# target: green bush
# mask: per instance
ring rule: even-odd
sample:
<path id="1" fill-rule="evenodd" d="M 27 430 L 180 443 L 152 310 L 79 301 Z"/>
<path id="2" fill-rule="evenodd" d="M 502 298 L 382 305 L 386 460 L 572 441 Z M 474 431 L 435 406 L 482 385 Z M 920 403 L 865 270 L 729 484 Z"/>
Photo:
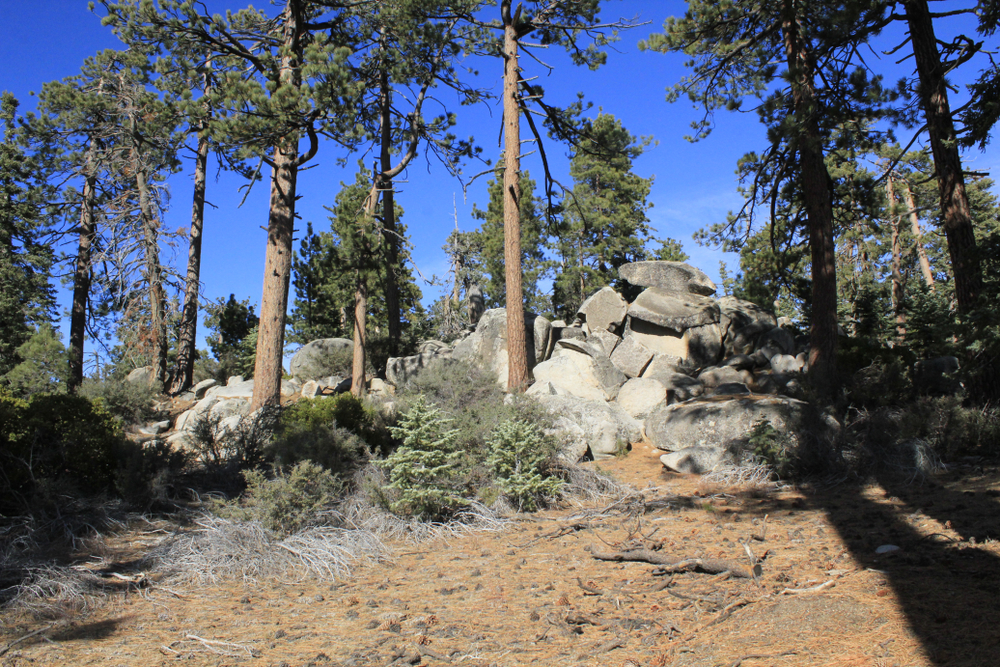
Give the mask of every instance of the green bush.
<path id="1" fill-rule="evenodd" d="M 557 495 L 563 483 L 559 480 L 546 475 L 546 465 L 551 459 L 555 451 L 554 443 L 544 437 L 536 425 L 520 420 L 506 420 L 492 432 L 487 442 L 490 454 L 487 462 L 501 491 L 518 505 L 519 509 L 530 511 L 536 510 L 540 499 Z"/>
<path id="2" fill-rule="evenodd" d="M 86 378 L 79 389 L 79 395 L 103 406 L 104 410 L 126 425 L 144 423 L 156 418 L 156 412 L 153 407 L 153 402 L 157 394 L 154 389 L 142 383 L 131 383 L 125 380 L 109 378 L 103 380 Z"/>
<path id="3" fill-rule="evenodd" d="M 25 402 L 0 392 L 0 481 L 6 492 L 26 501 L 40 480 L 57 480 L 87 494 L 114 491 L 119 457 L 124 441 L 120 423 L 99 403 L 93 403 L 85 398 L 65 395 L 37 395 Z"/>
<path id="4" fill-rule="evenodd" d="M 748 440 L 751 452 L 757 461 L 769 465 L 779 477 L 785 477 L 791 472 L 792 458 L 788 451 L 789 439 L 775 427 L 771 423 L 767 418 L 761 418 L 752 425 Z"/>
<path id="5" fill-rule="evenodd" d="M 312 462 L 306 461 L 297 464 L 285 475 L 279 468 L 273 478 L 269 479 L 258 469 L 243 472 L 247 489 L 240 501 L 222 504 L 216 509 L 220 515 L 241 520 L 258 520 L 269 530 L 285 535 L 294 533 L 318 521 L 318 513 L 336 499 L 342 491 L 342 485 L 331 472 Z"/>
<path id="6" fill-rule="evenodd" d="M 459 462 L 463 452 L 457 448 L 458 430 L 449 428 L 451 421 L 440 410 L 421 398 L 414 401 L 411 407 L 400 416 L 399 424 L 391 429 L 394 436 L 401 440 L 399 448 L 379 464 L 388 470 L 389 478 L 388 490 L 396 492 L 389 508 L 395 513 L 412 515 L 425 520 L 445 518 L 463 504 L 459 474 Z"/>
<path id="7" fill-rule="evenodd" d="M 351 394 L 347 393 L 328 398 L 308 399 L 300 400 L 282 412 L 275 440 L 268 450 L 269 457 L 280 465 L 290 465 L 303 460 L 311 460 L 337 473 L 348 474 L 366 461 L 372 452 L 386 450 L 390 439 L 388 430 L 378 412 Z"/>

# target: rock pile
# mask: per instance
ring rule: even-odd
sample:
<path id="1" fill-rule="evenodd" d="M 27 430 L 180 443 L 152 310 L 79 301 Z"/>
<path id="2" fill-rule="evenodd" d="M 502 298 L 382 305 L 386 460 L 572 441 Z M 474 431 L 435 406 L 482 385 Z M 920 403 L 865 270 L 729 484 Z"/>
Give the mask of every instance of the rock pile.
<path id="1" fill-rule="evenodd" d="M 805 419 L 808 405 L 797 398 L 801 391 L 796 377 L 807 369 L 804 341 L 787 328 L 779 327 L 776 317 L 755 304 L 732 297 L 713 298 L 716 288 L 706 273 L 680 262 L 651 261 L 627 264 L 620 268 L 621 277 L 636 287 L 646 288 L 630 303 L 610 286 L 597 291 L 580 306 L 577 318 L 571 326 L 526 313 L 525 323 L 533 385 L 526 391 L 556 415 L 558 428 L 569 443 L 563 453 L 569 458 L 608 457 L 627 443 L 639 442 L 643 434 L 657 447 L 672 453 L 663 457 L 664 464 L 685 472 L 701 472 L 721 462 L 732 461 L 754 422 L 765 417 L 777 428 L 791 430 Z M 386 379 L 397 386 L 425 366 L 443 358 L 465 359 L 495 373 L 499 383 L 507 383 L 506 312 L 502 309 L 485 311 L 475 331 L 450 347 L 440 342 L 428 343 L 419 355 L 389 360 Z"/>

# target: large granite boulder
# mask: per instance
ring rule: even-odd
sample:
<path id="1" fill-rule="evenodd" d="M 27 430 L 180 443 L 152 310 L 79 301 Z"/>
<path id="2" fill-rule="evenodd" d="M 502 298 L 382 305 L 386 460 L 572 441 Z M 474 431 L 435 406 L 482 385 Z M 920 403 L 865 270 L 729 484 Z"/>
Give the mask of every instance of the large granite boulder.
<path id="1" fill-rule="evenodd" d="M 230 398 L 243 398 L 247 399 L 252 398 L 254 385 L 254 379 L 244 380 L 238 376 L 234 376 L 226 386 L 217 385 L 209 388 L 205 393 L 205 397 L 214 397 L 219 399 Z M 280 395 L 283 397 L 291 397 L 301 392 L 301 384 L 293 380 L 282 379 L 280 387 Z"/>
<path id="2" fill-rule="evenodd" d="M 136 368 L 129 373 L 126 378 L 126 382 L 130 384 L 145 386 L 151 386 L 155 378 L 154 368 L 151 366 L 145 366 Z"/>
<path id="3" fill-rule="evenodd" d="M 809 405 L 802 401 L 785 397 L 761 396 L 722 396 L 713 398 L 702 398 L 660 408 L 645 419 L 645 431 L 652 444 L 661 450 L 672 451 L 698 446 L 727 449 L 744 447 L 753 425 L 761 419 L 767 419 L 776 430 L 787 435 L 792 449 L 797 449 L 801 443 L 809 415 Z"/>
<path id="4" fill-rule="evenodd" d="M 667 391 L 663 383 L 656 379 L 639 377 L 633 377 L 624 384 L 619 391 L 617 402 L 631 417 L 638 419 L 643 419 L 649 414 L 660 407 L 666 405 Z"/>
<path id="5" fill-rule="evenodd" d="M 712 280 L 702 271 L 688 264 L 681 262 L 659 261 L 642 261 L 622 265 L 619 269 L 619 276 L 634 286 L 660 288 L 665 290 L 711 296 L 715 293 L 716 287 Z"/>
<path id="6" fill-rule="evenodd" d="M 742 383 L 744 384 L 752 382 L 753 378 L 752 374 L 747 371 L 741 371 L 729 366 L 707 368 L 698 375 L 697 379 L 707 388 L 714 388 L 727 383 Z"/>
<path id="7" fill-rule="evenodd" d="M 611 401 L 617 397 L 619 389 L 627 379 L 623 372 L 617 369 L 606 356 L 587 354 L 564 347 L 559 353 L 550 359 L 535 366 L 534 375 L 536 382 L 548 382 L 560 391 L 582 399 L 598 401 Z"/>
<path id="8" fill-rule="evenodd" d="M 616 333 L 620 332 L 628 309 L 628 303 L 614 290 L 610 287 L 604 287 L 585 300 L 577 312 L 587 324 L 591 333 L 600 330 Z"/>
<path id="9" fill-rule="evenodd" d="M 610 358 L 613 364 L 629 378 L 635 378 L 640 376 L 656 354 L 653 351 L 643 345 L 634 337 L 630 336 L 622 340 L 620 344 L 616 346 Z"/>
<path id="10" fill-rule="evenodd" d="M 424 352 L 412 356 L 388 359 L 386 367 L 386 381 L 395 386 L 400 387 L 430 365 L 451 358 L 451 348 L 443 348 L 429 348 Z"/>
<path id="11" fill-rule="evenodd" d="M 689 474 L 701 474 L 710 472 L 723 463 L 734 463 L 734 457 L 731 451 L 715 447 L 695 446 L 671 452 L 660 456 L 660 460 L 663 465 L 673 471 Z"/>
<path id="12" fill-rule="evenodd" d="M 777 326 L 777 320 L 774 315 L 754 303 L 729 296 L 718 299 L 721 315 L 720 325 L 722 329 L 725 352 L 727 356 L 742 354 L 748 354 L 754 351 L 757 340 L 762 334 L 773 329 Z"/>
<path id="13" fill-rule="evenodd" d="M 580 460 L 589 452 L 595 460 L 611 458 L 620 446 L 641 441 L 641 424 L 631 417 L 617 403 L 608 403 L 603 400 L 587 400 L 572 396 L 540 394 L 533 397 L 555 417 L 555 428 L 553 434 L 563 441 L 562 457 L 573 462 Z"/>
<path id="14" fill-rule="evenodd" d="M 353 350 L 353 341 L 342 338 L 326 338 L 312 341 L 300 348 L 292 357 L 289 368 L 290 375 L 302 382 L 310 380 L 316 380 L 333 375 L 343 374 L 346 368 L 350 367 L 348 356 Z"/>
<path id="15" fill-rule="evenodd" d="M 487 310 L 479 320 L 475 332 L 455 344 L 452 353 L 452 358 L 463 360 L 477 365 L 485 370 L 495 373 L 501 385 L 506 386 L 508 374 L 507 325 L 505 308 Z M 554 342 L 552 326 L 546 318 L 525 312 L 524 316 L 527 347 L 528 367 L 529 373 L 537 362 L 548 358 Z"/>
<path id="16" fill-rule="evenodd" d="M 709 324 L 716 324 L 720 322 L 721 312 L 718 304 L 714 299 L 696 294 L 677 292 L 655 287 L 644 290 L 630 305 L 628 312 L 630 319 L 643 321 L 657 326 L 682 332 L 689 328 Z"/>
<path id="17" fill-rule="evenodd" d="M 586 339 L 587 342 L 602 349 L 605 355 L 610 357 L 613 353 L 616 347 L 621 343 L 622 339 L 617 335 L 603 329 L 597 329 L 589 333 Z"/>
<path id="18" fill-rule="evenodd" d="M 715 323 L 688 328 L 684 333 L 687 343 L 688 354 L 686 360 L 689 366 L 700 368 L 714 365 L 719 362 L 723 355 L 722 328 Z"/>
<path id="19" fill-rule="evenodd" d="M 767 331 L 760 336 L 757 345 L 757 350 L 769 360 L 778 354 L 790 355 L 794 356 L 796 353 L 796 347 L 794 335 L 788 329 L 781 327 L 776 327 Z"/>

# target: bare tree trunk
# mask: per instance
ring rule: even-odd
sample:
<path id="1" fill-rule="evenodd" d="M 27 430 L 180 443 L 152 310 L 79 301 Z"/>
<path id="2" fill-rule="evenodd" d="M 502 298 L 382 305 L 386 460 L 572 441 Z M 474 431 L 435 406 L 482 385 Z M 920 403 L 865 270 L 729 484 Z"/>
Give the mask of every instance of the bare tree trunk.
<path id="1" fill-rule="evenodd" d="M 298 138 L 292 138 L 274 150 L 268 228 L 268 238 L 255 363 L 253 396 L 251 411 L 269 405 L 279 405 L 285 325 L 291 267 L 296 183 L 297 178 Z"/>
<path id="2" fill-rule="evenodd" d="M 501 11 L 504 27 L 504 56 L 505 62 L 503 96 L 504 122 L 504 219 L 507 340 L 509 370 L 508 375 L 508 390 L 512 392 L 523 392 L 528 382 L 526 338 L 524 318 L 521 263 L 520 214 L 520 144 L 518 87 L 519 83 L 518 44 L 516 17 L 511 15 L 511 0 L 501 0 Z"/>
<path id="3" fill-rule="evenodd" d="M 392 179 L 383 177 L 379 185 L 382 191 L 384 231 L 387 247 L 385 274 L 386 307 L 388 320 L 389 352 L 391 356 L 397 356 L 401 339 L 401 317 L 397 276 L 399 259 L 399 246 L 394 215 L 394 197 Z M 387 174 L 392 168 L 390 152 L 391 144 L 391 121 L 390 117 L 391 91 L 389 85 L 387 69 L 383 66 L 380 77 L 381 139 L 380 165 L 383 174 Z"/>
<path id="4" fill-rule="evenodd" d="M 91 139 L 87 155 L 85 180 L 82 193 L 78 245 L 73 282 L 74 286 L 71 312 L 69 352 L 68 356 L 69 370 L 67 385 L 70 394 L 75 394 L 83 380 L 84 350 L 88 304 L 92 278 L 91 256 L 96 227 L 94 219 L 94 207 L 96 180 L 96 170 L 94 154 L 96 148 L 95 140 Z"/>
<path id="5" fill-rule="evenodd" d="M 901 216 L 891 212 L 896 203 L 896 198 L 893 179 L 891 175 L 886 179 L 886 192 L 890 210 L 889 220 L 891 229 L 891 300 L 896 323 L 897 338 L 901 341 L 906 337 L 906 318 L 903 308 L 903 283 L 901 269 L 901 254 L 900 231 Z"/>
<path id="6" fill-rule="evenodd" d="M 298 150 L 299 136 L 291 132 L 283 141 L 278 142 L 274 150 L 269 208 L 268 237 L 255 362 L 255 375 L 251 410 L 280 405 L 284 334 L 292 260 L 297 174 L 301 159 Z M 299 40 L 302 5 L 294 0 L 288 0 L 283 11 L 283 46 L 279 74 L 280 82 L 295 86 L 301 83 L 299 67 L 303 47 Z M 313 144 L 310 153 L 315 149 L 315 135 L 309 134 Z"/>
<path id="7" fill-rule="evenodd" d="M 909 215 L 911 226 L 911 232 L 914 237 L 915 246 L 921 271 L 925 284 L 931 291 L 935 291 L 935 282 L 929 260 L 923 242 L 923 235 L 920 222 L 911 188 L 909 183 L 904 181 L 904 189 L 905 203 L 909 210 Z"/>
<path id="8" fill-rule="evenodd" d="M 153 363 L 154 372 L 151 381 L 157 383 L 157 391 L 163 391 L 167 373 L 167 347 L 165 313 L 165 299 L 162 280 L 162 270 L 159 258 L 158 232 L 159 222 L 153 211 L 145 168 L 140 166 L 135 170 L 144 238 L 144 249 L 150 313 L 150 330 L 151 346 L 154 354 Z"/>
<path id="9" fill-rule="evenodd" d="M 920 100 L 925 114 L 939 188 L 943 224 L 955 279 L 955 293 L 959 310 L 965 312 L 971 308 L 982 289 L 982 272 L 977 250 L 970 207 L 966 191 L 956 134 L 949 104 L 946 76 L 946 71 L 941 61 L 927 0 L 905 0 L 904 5 L 920 83 L 919 88 Z"/>
<path id="10" fill-rule="evenodd" d="M 175 371 L 171 393 L 178 394 L 188 389 L 193 383 L 193 375 L 196 352 L 196 341 L 199 305 L 201 248 L 204 217 L 207 163 L 209 142 L 206 129 L 201 128 L 198 135 L 198 144 L 195 165 L 194 188 L 184 303 L 179 330 L 178 351 Z"/>
<path id="11" fill-rule="evenodd" d="M 813 385 L 823 399 L 832 400 L 836 387 L 837 313 L 836 264 L 833 223 L 831 181 L 823 157 L 822 142 L 815 113 L 814 65 L 806 43 L 801 39 L 793 2 L 786 1 L 782 31 L 791 82 L 795 119 L 799 126 L 798 135 L 795 139 L 799 156 L 800 176 L 806 210 L 811 254 L 812 286 L 812 311 L 810 329 L 809 374 Z"/>
<path id="12" fill-rule="evenodd" d="M 364 396 L 366 391 L 367 338 L 366 331 L 368 287 L 367 282 L 367 270 L 363 264 L 367 258 L 360 257 L 355 259 L 360 265 L 356 272 L 357 281 L 353 325 L 353 337 L 352 380 L 351 391 L 353 395 L 360 398 Z M 378 185 L 381 180 L 379 174 L 374 174 L 375 182 L 365 202 L 362 214 L 363 218 L 359 223 L 362 234 L 366 233 L 374 214 L 379 193 Z"/>

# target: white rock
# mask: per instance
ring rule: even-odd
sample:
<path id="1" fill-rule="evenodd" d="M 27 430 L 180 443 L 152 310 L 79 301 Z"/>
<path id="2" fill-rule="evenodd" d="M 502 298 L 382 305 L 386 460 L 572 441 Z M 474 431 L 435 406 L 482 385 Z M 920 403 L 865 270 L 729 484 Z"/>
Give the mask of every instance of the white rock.
<path id="1" fill-rule="evenodd" d="M 657 408 L 666 404 L 666 387 L 658 380 L 648 378 L 636 377 L 628 380 L 619 391 L 617 402 L 631 417 L 638 419 L 643 419 Z"/>

